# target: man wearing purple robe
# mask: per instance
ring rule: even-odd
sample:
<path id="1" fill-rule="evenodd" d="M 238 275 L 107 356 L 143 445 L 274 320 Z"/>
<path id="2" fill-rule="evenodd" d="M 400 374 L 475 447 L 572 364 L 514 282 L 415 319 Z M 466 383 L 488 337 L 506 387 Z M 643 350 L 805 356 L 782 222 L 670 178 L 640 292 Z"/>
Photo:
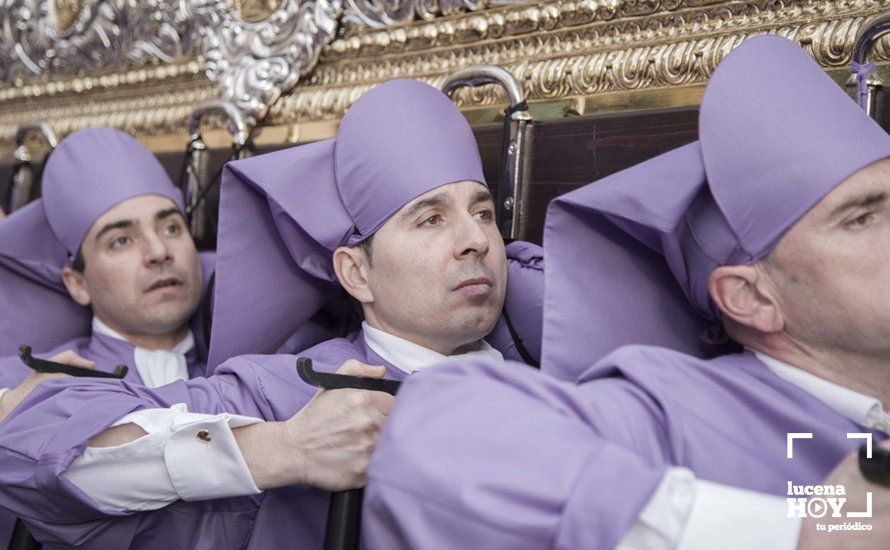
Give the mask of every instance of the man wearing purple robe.
<path id="1" fill-rule="evenodd" d="M 66 138 L 47 163 L 41 198 L 14 214 L 0 226 L 0 272 L 4 278 L 0 294 L 10 300 L 2 315 L 4 351 L 12 355 L 20 344 L 30 345 L 39 354 L 109 372 L 119 365 L 130 366 L 126 380 L 156 386 L 204 374 L 205 345 L 193 336 L 189 323 L 198 308 L 204 284 L 202 274 L 212 269 L 212 255 L 198 255 L 185 225 L 180 194 L 160 164 L 136 139 L 116 129 L 99 128 L 79 131 Z M 0 419 L 36 381 L 46 377 L 31 372 L 15 354 L 0 360 L 0 388 L 12 389 L 28 379 L 22 388 L 7 392 L 0 389 Z M 66 333 L 80 337 L 58 340 L 59 336 Z"/>
<path id="2" fill-rule="evenodd" d="M 371 461 L 365 498 L 364 541 L 377 548 L 821 548 L 887 548 L 890 490 L 865 480 L 852 453 L 863 444 L 885 447 L 888 432 L 890 311 L 890 139 L 800 48 L 783 38 L 768 36 L 749 39 L 724 59 L 709 81 L 700 107 L 699 140 L 559 198 L 549 206 L 545 237 L 547 262 L 542 373 L 496 365 L 477 359 L 450 363 L 412 377 L 403 386 Z M 703 360 L 703 339 L 713 345 L 729 337 L 740 349 Z M 813 497 L 831 490 L 841 495 L 830 505 Z"/>
<path id="3" fill-rule="evenodd" d="M 421 82 L 401 80 L 380 85 L 360 98 L 342 119 L 337 138 L 228 164 L 223 181 L 210 365 L 223 362 L 211 377 L 153 389 L 115 381 L 91 381 L 65 386 L 49 380 L 29 394 L 0 427 L 0 504 L 23 516 L 40 539 L 48 543 L 94 547 L 149 546 L 221 548 L 320 547 L 329 491 L 363 486 L 365 465 L 344 473 L 349 453 L 368 452 L 392 401 L 388 395 L 354 390 L 316 390 L 298 379 L 293 355 L 229 357 L 251 350 L 275 350 L 338 288 L 345 289 L 360 306 L 365 320 L 359 332 L 315 346 L 300 355 L 314 359 L 317 368 L 333 370 L 345 362 L 347 372 L 398 379 L 454 355 L 492 358 L 539 355 L 542 259 L 535 246 L 518 242 L 505 247 L 494 220 L 492 195 L 485 185 L 476 141 L 467 122 L 444 94 Z M 314 423 L 334 422 L 313 412 L 312 402 L 329 402 L 341 394 L 372 410 L 361 416 L 369 436 L 353 438 L 357 450 L 336 448 Z M 126 475 L 137 468 L 146 475 Z"/>
<path id="4" fill-rule="evenodd" d="M 25 343 L 56 361 L 109 372 L 119 365 L 128 365 L 127 380 L 154 386 L 204 374 L 205 352 L 196 343 L 188 324 L 200 301 L 202 289 L 202 264 L 182 218 L 181 195 L 156 159 L 132 137 L 119 130 L 100 128 L 76 132 L 63 141 L 46 165 L 42 198 L 10 216 L 0 227 L 0 292 L 4 305 L 0 319 L 2 350 L 9 355 Z M 31 372 L 15 354 L 0 360 L 0 420 L 38 381 L 54 376 Z M 10 532 L 0 532 L 0 543 L 5 544 Z M 212 255 L 201 259 L 211 267 Z"/>

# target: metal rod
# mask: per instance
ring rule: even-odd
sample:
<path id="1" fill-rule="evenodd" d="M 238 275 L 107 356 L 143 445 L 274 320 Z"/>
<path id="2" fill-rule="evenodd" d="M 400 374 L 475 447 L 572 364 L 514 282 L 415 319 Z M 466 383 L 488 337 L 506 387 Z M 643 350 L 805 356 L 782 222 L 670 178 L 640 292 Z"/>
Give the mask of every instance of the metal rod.
<path id="1" fill-rule="evenodd" d="M 21 361 L 27 366 L 37 372 L 44 373 L 60 373 L 75 377 L 111 378 L 116 379 L 121 379 L 125 377 L 128 371 L 128 367 L 124 365 L 118 365 L 112 373 L 103 371 L 73 366 L 46 360 L 40 359 L 33 357 L 31 347 L 27 345 L 21 345 L 19 348 L 19 356 Z"/>
<path id="2" fill-rule="evenodd" d="M 475 87 L 492 84 L 500 85 L 506 92 L 510 103 L 505 115 L 505 123 L 502 154 L 501 177 L 497 193 L 498 222 L 504 237 L 511 239 L 522 238 L 523 205 L 522 187 L 524 166 L 522 160 L 526 146 L 526 126 L 532 122 L 532 118 L 528 112 L 525 94 L 520 84 L 510 72 L 500 67 L 489 65 L 479 65 L 459 70 L 447 77 L 442 89 L 443 93 L 450 94 L 461 87 Z"/>
<path id="3" fill-rule="evenodd" d="M 350 490 L 332 493 L 330 502 L 323 547 L 324 550 L 358 550 L 360 543 L 361 521 L 363 494 L 363 489 Z M 299 377 L 309 385 L 326 389 L 342 389 L 349 388 L 373 391 L 381 391 L 395 395 L 400 387 L 400 381 L 370 378 L 314 371 L 311 358 L 299 357 L 296 365 Z"/>
<path id="4" fill-rule="evenodd" d="M 44 122 L 33 122 L 23 124 L 17 128 L 15 139 L 15 150 L 14 155 L 17 161 L 12 176 L 12 183 L 7 201 L 9 212 L 13 212 L 29 203 L 36 195 L 36 188 L 38 187 L 40 174 L 35 171 L 32 162 L 32 155 L 25 143 L 28 136 L 34 134 L 41 136 L 48 146 L 50 151 L 58 145 L 58 138 L 49 124 Z"/>
<path id="5" fill-rule="evenodd" d="M 227 128 L 233 139 L 233 144 L 239 146 L 244 146 L 248 141 L 251 129 L 251 125 L 245 116 L 233 103 L 225 101 L 210 101 L 197 106 L 190 115 L 188 121 L 188 130 L 191 137 L 200 136 L 200 122 L 204 117 L 212 115 L 220 115 L 227 119 L 229 123 Z"/>
<path id="6" fill-rule="evenodd" d="M 870 56 L 876 42 L 890 31 L 890 12 L 873 16 L 866 20 L 860 28 L 854 41 L 851 69 L 853 73 L 851 78 L 857 86 L 857 101 L 870 117 L 875 117 L 876 111 L 876 98 L 878 89 L 883 87 L 883 81 L 879 78 L 874 69 L 867 70 Z"/>

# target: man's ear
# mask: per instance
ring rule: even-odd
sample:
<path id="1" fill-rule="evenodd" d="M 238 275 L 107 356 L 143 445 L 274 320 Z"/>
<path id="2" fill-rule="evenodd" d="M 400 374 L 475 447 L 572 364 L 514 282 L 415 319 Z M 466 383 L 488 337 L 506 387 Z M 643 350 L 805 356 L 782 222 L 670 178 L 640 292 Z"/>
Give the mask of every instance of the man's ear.
<path id="1" fill-rule="evenodd" d="M 374 302 L 374 297 L 370 288 L 368 276 L 369 262 L 361 246 L 353 247 L 338 247 L 333 254 L 333 263 L 336 275 L 341 285 L 350 295 L 363 304 Z"/>
<path id="2" fill-rule="evenodd" d="M 86 285 L 83 273 L 75 270 L 69 267 L 64 267 L 61 271 L 62 280 L 72 299 L 79 304 L 85 307 L 91 305 L 91 297 Z"/>
<path id="3" fill-rule="evenodd" d="M 765 333 L 773 333 L 781 331 L 784 327 L 784 318 L 779 302 L 772 286 L 761 269 L 756 266 L 744 265 L 720 266 L 713 271 L 709 278 L 709 295 L 724 316 L 741 325 Z"/>

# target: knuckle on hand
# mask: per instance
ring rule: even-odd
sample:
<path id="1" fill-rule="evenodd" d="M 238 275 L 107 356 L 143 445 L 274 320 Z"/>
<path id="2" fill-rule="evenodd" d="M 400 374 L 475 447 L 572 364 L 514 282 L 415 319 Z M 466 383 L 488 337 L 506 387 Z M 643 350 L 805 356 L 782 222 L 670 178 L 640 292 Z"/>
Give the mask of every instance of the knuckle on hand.
<path id="1" fill-rule="evenodd" d="M 366 407 L 369 403 L 369 397 L 365 392 L 357 391 L 352 393 L 349 397 L 349 404 L 356 408 L 362 408 Z"/>

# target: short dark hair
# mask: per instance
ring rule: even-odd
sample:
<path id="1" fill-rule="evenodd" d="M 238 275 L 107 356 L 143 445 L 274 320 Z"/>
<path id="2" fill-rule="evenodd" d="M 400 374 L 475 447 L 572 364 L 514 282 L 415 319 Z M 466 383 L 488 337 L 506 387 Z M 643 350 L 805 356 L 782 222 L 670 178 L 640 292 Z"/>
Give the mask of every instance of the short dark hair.
<path id="1" fill-rule="evenodd" d="M 369 265 L 372 265 L 372 243 L 374 236 L 373 234 L 368 237 L 360 243 L 360 247 L 361 246 L 368 259 Z"/>
<path id="2" fill-rule="evenodd" d="M 78 272 L 83 273 L 85 270 L 85 259 L 82 252 L 82 248 L 78 248 L 72 264 L 72 269 Z"/>

